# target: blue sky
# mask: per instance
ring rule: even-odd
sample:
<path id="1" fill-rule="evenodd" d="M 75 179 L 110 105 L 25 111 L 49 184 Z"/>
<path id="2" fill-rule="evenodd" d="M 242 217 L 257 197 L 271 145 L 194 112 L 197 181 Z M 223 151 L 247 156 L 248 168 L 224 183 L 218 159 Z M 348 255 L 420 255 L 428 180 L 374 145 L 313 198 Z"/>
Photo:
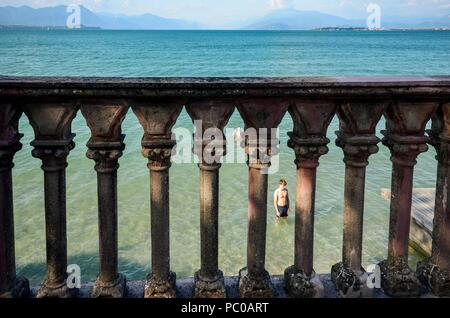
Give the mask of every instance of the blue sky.
<path id="1" fill-rule="evenodd" d="M 315 10 L 349 18 L 363 18 L 367 16 L 366 9 L 369 3 L 375 3 L 381 6 L 383 16 L 423 16 L 427 17 L 438 16 L 443 16 L 450 13 L 450 0 L 0 0 L 0 6 L 10 5 L 14 6 L 27 5 L 34 7 L 41 7 L 75 3 L 83 5 L 94 11 L 121 14 L 135 14 L 152 13 L 166 17 L 193 20 L 206 24 L 219 26 L 254 17 L 262 16 L 272 10 L 291 7 L 301 10 Z"/>

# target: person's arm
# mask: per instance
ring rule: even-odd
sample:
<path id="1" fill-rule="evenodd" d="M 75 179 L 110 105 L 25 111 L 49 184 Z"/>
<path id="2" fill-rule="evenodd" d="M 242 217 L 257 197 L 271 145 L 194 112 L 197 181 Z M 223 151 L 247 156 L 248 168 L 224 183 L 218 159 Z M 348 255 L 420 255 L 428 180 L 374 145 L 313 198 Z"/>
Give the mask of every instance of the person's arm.
<path id="1" fill-rule="evenodd" d="M 274 193 L 274 207 L 277 215 L 279 216 L 278 205 L 277 207 L 278 201 L 278 188 Z"/>

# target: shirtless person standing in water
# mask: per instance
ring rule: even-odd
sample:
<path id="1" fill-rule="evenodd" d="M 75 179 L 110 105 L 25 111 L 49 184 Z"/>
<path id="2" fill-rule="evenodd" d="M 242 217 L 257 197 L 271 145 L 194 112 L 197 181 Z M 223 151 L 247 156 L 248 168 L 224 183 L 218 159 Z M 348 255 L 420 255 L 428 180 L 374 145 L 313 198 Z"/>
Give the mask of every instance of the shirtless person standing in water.
<path id="1" fill-rule="evenodd" d="M 286 180 L 282 179 L 279 182 L 279 187 L 274 193 L 274 205 L 276 212 L 277 217 L 279 218 L 283 218 L 288 217 L 288 215 L 290 211 L 290 203 L 288 191 L 286 188 L 287 183 Z"/>

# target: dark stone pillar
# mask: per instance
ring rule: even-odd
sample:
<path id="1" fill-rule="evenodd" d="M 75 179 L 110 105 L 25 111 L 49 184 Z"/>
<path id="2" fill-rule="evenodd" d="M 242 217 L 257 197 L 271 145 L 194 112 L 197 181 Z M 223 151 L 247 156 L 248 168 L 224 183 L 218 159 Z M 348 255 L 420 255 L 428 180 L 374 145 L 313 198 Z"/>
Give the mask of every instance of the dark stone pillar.
<path id="1" fill-rule="evenodd" d="M 197 101 L 189 103 L 187 110 L 194 123 L 199 122 L 198 129 L 195 136 L 194 153 L 199 157 L 200 179 L 200 215 L 201 247 L 201 267 L 199 271 L 195 273 L 195 280 L 194 297 L 199 298 L 226 298 L 226 293 L 223 274 L 218 265 L 218 253 L 219 247 L 218 242 L 219 170 L 221 166 L 220 161 L 226 150 L 226 142 L 223 130 L 234 110 L 234 106 L 227 101 L 211 100 L 213 101 Z"/>
<path id="2" fill-rule="evenodd" d="M 148 102 L 139 100 L 132 102 L 133 110 L 144 129 L 144 136 L 142 142 L 143 154 L 149 161 L 148 166 L 150 173 L 151 224 L 152 258 L 152 273 L 149 274 L 145 289 L 145 298 L 176 298 L 176 288 L 175 284 L 176 276 L 170 269 L 169 213 L 169 169 L 171 165 L 171 154 L 176 142 L 171 135 L 171 129 L 175 123 L 181 111 L 183 102 L 170 101 Z"/>
<path id="3" fill-rule="evenodd" d="M 336 144 L 343 149 L 346 169 L 345 174 L 344 215 L 343 254 L 342 262 L 335 264 L 332 268 L 332 279 L 341 297 L 373 297 L 373 289 L 368 287 L 367 283 L 368 275 L 362 266 L 362 250 L 365 180 L 366 169 L 370 155 L 377 153 L 379 140 L 375 134 L 376 127 L 387 105 L 383 103 L 359 102 L 343 103 L 338 110 L 340 121 L 340 129 L 337 133 L 338 138 Z"/>
<path id="4" fill-rule="evenodd" d="M 391 202 L 389 237 L 388 259 L 380 263 L 382 287 L 387 295 L 395 297 L 416 297 L 420 295 L 421 285 L 415 274 L 408 265 L 408 249 L 410 226 L 413 183 L 413 172 L 417 156 L 428 149 L 427 145 L 428 139 L 424 134 L 426 124 L 437 107 L 436 103 L 416 102 L 412 103 L 402 102 L 396 102 L 389 106 L 386 112 L 387 129 L 384 133 L 383 143 L 391 150 L 393 166 L 392 177 Z"/>
<path id="5" fill-rule="evenodd" d="M 295 105 L 290 107 L 289 111 L 293 119 L 294 125 L 294 131 L 289 133 L 290 139 L 288 144 L 290 148 L 294 149 L 296 157 L 297 173 L 296 201 L 295 212 L 296 217 L 295 226 L 295 250 L 294 265 L 286 269 L 284 274 L 285 286 L 290 297 L 301 298 L 320 298 L 324 296 L 324 287 L 313 268 L 314 232 L 315 199 L 316 185 L 316 175 L 320 157 L 328 152 L 327 144 L 329 140 L 326 136 L 328 127 L 335 113 L 336 105 L 331 102 L 298 101 Z"/>
<path id="6" fill-rule="evenodd" d="M 0 298 L 21 298 L 29 296 L 29 284 L 27 279 L 16 275 L 15 252 L 14 222 L 12 178 L 13 158 L 16 152 L 22 148 L 20 141 L 22 134 L 18 133 L 18 122 L 21 112 L 11 105 L 2 103 L 0 106 Z"/>
<path id="7" fill-rule="evenodd" d="M 71 123 L 77 112 L 77 107 L 73 104 L 65 103 L 45 103 L 41 104 L 25 105 L 25 111 L 35 132 L 35 139 L 31 144 L 34 148 L 31 155 L 42 160 L 42 168 L 44 173 L 46 241 L 47 261 L 47 277 L 38 293 L 37 298 L 64 298 L 73 297 L 78 291 L 67 287 L 67 259 L 66 214 L 66 185 L 65 172 L 67 165 L 67 157 L 75 145 L 73 141 L 74 136 L 71 132 Z"/>
<path id="8" fill-rule="evenodd" d="M 118 161 L 125 147 L 123 140 L 125 136 L 121 134 L 121 124 L 128 109 L 123 102 L 112 103 L 108 102 L 95 101 L 83 104 L 81 111 L 86 120 L 92 135 L 87 145 L 87 158 L 95 160 L 95 169 L 97 173 L 99 228 L 100 273 L 92 290 L 91 297 L 96 298 L 102 297 L 123 298 L 126 292 L 126 277 L 118 272 L 118 242 L 117 189 L 117 171 L 119 167 Z"/>
<path id="9" fill-rule="evenodd" d="M 450 297 L 450 205 L 448 199 L 450 196 L 450 188 L 448 187 L 450 175 L 450 103 L 444 103 L 436 114 L 433 119 L 433 126 L 429 133 L 432 145 L 436 148 L 438 164 L 437 174 L 436 197 L 434 219 L 432 254 L 430 258 L 426 259 L 418 264 L 417 274 L 420 279 L 431 291 L 435 295 L 441 297 Z"/>
<path id="10" fill-rule="evenodd" d="M 238 109 L 244 120 L 247 129 L 256 129 L 254 136 L 246 134 L 246 152 L 248 156 L 249 175 L 248 184 L 248 225 L 247 258 L 247 267 L 242 269 L 239 274 L 239 289 L 241 298 L 270 298 L 274 296 L 274 291 L 269 274 L 265 269 L 266 236 L 267 218 L 267 195 L 268 177 L 267 172 L 270 166 L 270 157 L 276 154 L 275 149 L 278 145 L 278 140 L 272 135 L 271 130 L 278 127 L 290 103 L 282 99 L 274 99 L 268 98 L 240 102 Z"/>

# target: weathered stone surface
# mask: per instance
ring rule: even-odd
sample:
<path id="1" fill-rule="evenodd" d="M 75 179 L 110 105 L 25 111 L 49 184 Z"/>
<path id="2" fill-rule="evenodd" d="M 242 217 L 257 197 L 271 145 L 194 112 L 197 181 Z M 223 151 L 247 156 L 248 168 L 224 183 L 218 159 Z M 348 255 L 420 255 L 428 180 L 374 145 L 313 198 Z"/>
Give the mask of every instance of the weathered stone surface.
<path id="1" fill-rule="evenodd" d="M 91 296 L 93 298 L 125 298 L 127 290 L 126 289 L 126 277 L 119 273 L 115 281 L 104 281 L 98 277 L 92 289 Z"/>
<path id="2" fill-rule="evenodd" d="M 436 148 L 438 164 L 437 175 L 436 198 L 433 224 L 432 239 L 432 250 L 431 257 L 419 263 L 417 270 L 417 275 L 426 286 L 431 290 L 434 295 L 442 297 L 450 297 L 450 208 L 448 199 L 450 190 L 448 186 L 450 173 L 450 103 L 443 103 L 433 117 L 432 129 L 428 132 L 430 136 L 432 145 Z"/>
<path id="3" fill-rule="evenodd" d="M 381 141 L 375 134 L 375 129 L 389 103 L 384 102 L 359 101 L 341 103 L 338 109 L 338 116 L 340 120 L 340 129 L 336 132 L 337 138 L 336 145 L 344 151 L 345 173 L 344 208 L 343 261 L 332 266 L 332 279 L 343 298 L 370 297 L 374 292 L 366 286 L 367 275 L 362 266 L 362 255 L 364 200 L 366 167 L 369 163 L 369 157 L 379 151 L 377 144 Z"/>
<path id="4" fill-rule="evenodd" d="M 48 272 L 47 287 L 54 288 L 54 294 L 63 289 L 59 284 L 64 278 L 63 269 L 66 265 L 65 218 L 65 169 L 69 152 L 74 146 L 70 129 L 70 123 L 76 111 L 76 103 L 83 103 L 90 100 L 96 105 L 105 98 L 131 100 L 145 132 L 142 144 L 144 155 L 149 158 L 149 166 L 152 176 L 152 208 L 155 204 L 157 209 L 151 212 L 155 215 L 168 214 L 155 203 L 168 201 L 168 170 L 170 166 L 170 153 L 174 144 L 170 137 L 170 129 L 183 105 L 200 100 L 207 104 L 213 99 L 232 100 L 238 106 L 247 126 L 265 128 L 274 127 L 293 98 L 305 101 L 320 99 L 332 101 L 357 101 L 392 102 L 391 107 L 386 111 L 388 126 L 385 143 L 393 152 L 394 172 L 393 195 L 396 199 L 391 210 L 389 261 L 388 269 L 400 260 L 406 263 L 405 238 L 409 229 L 404 221 L 408 219 L 408 201 L 415 157 L 426 149 L 427 138 L 422 134 L 431 110 L 438 102 L 447 101 L 450 94 L 450 77 L 394 78 L 359 78 L 355 77 L 305 78 L 187 78 L 154 79 L 131 78 L 28 78 L 0 77 L 0 98 L 4 101 L 22 102 L 36 134 L 33 155 L 42 159 L 45 173 L 46 202 L 52 202 L 55 208 L 46 203 L 47 225 L 58 224 L 55 230 L 56 234 L 49 237 L 48 264 L 53 270 Z M 251 224 L 249 234 L 249 271 L 264 272 L 265 240 L 265 215 L 268 209 L 262 201 L 267 194 L 267 178 L 256 175 L 269 167 L 273 150 L 255 148 L 268 162 L 250 162 L 249 191 L 249 213 L 256 221 Z M 348 166 L 360 169 L 367 164 L 367 157 L 377 149 L 372 145 L 361 145 L 352 136 L 340 136 Z M 448 223 L 443 213 L 438 213 L 435 224 L 441 224 L 435 228 L 437 252 L 433 257 L 433 262 L 439 265 L 439 269 L 446 272 L 448 268 L 448 240 Z M 106 174 L 117 169 L 116 161 L 121 154 L 121 147 L 106 148 L 95 140 L 96 145 L 90 144 L 89 157 L 103 165 L 98 165 L 97 171 Z M 167 277 L 169 255 L 161 249 L 155 249 L 161 257 L 155 258 L 160 266 L 152 266 L 154 272 L 161 277 Z M 308 162 L 315 164 L 315 156 L 327 152 L 322 144 L 318 147 L 298 147 L 297 152 L 307 157 Z M 357 114 L 356 125 L 341 127 L 341 131 L 348 130 L 353 134 L 373 128 L 361 114 Z M 164 238 L 161 245 L 166 246 L 168 241 L 159 231 L 168 232 L 168 218 L 158 218 L 162 223 L 152 224 L 152 233 Z M 109 119 L 99 117 L 97 136 L 116 135 L 117 131 L 108 129 Z M 438 150 L 441 164 L 447 165 L 447 151 Z M 8 163 L 12 146 L 5 151 L 2 147 L 2 158 Z M 440 168 L 437 176 L 448 176 L 448 168 Z M 273 145 L 279 142 L 270 136 L 267 141 Z M 256 150 L 247 144 L 247 151 L 250 155 Z M 354 180 L 364 180 L 360 172 Z M 163 121 L 150 121 L 150 115 Z M 65 255 L 57 261 L 54 255 Z M 446 210 L 446 199 L 441 206 Z M 440 143 L 441 149 L 447 147 L 444 143 Z M 312 173 L 307 179 L 314 180 Z M 203 170 L 211 172 L 203 166 Z"/>
<path id="5" fill-rule="evenodd" d="M 245 97 L 262 97 L 289 96 L 309 98 L 319 96 L 333 98 L 347 98 L 351 96 L 355 98 L 390 99 L 398 97 L 421 98 L 433 99 L 448 96 L 450 92 L 450 77 L 446 76 L 430 77 L 302 77 L 226 78 L 117 78 L 42 77 L 16 77 L 0 76 L 0 97 L 45 97 L 104 98 L 134 98 L 138 96 L 142 98 L 170 98 Z"/>
<path id="6" fill-rule="evenodd" d="M 75 288 L 69 288 L 67 285 L 65 280 L 61 280 L 63 281 L 58 285 L 53 284 L 49 280 L 45 280 L 38 292 L 36 296 L 36 298 L 59 298 L 63 299 L 68 298 L 74 298 L 78 296 L 78 294 L 79 290 Z"/>
<path id="7" fill-rule="evenodd" d="M 222 273 L 218 267 L 218 240 L 219 194 L 219 169 L 221 165 L 220 161 L 222 156 L 226 154 L 226 141 L 223 130 L 232 114 L 235 108 L 232 102 L 228 100 L 216 100 L 199 100 L 189 103 L 186 107 L 187 111 L 194 123 L 199 122 L 200 124 L 194 135 L 194 140 L 193 153 L 197 155 L 199 159 L 200 177 L 200 223 L 201 257 L 201 268 L 195 275 L 195 284 L 194 297 L 199 298 L 226 298 L 226 292 Z"/>
<path id="8" fill-rule="evenodd" d="M 308 275 L 304 272 L 300 270 L 295 266 L 291 266 L 285 270 L 284 279 L 285 287 L 287 291 L 289 296 L 295 298 L 324 298 L 324 287 L 318 275 L 314 271 Z"/>
<path id="9" fill-rule="evenodd" d="M 248 156 L 249 175 L 248 182 L 248 224 L 247 247 L 247 267 L 240 271 L 239 290 L 243 298 L 273 297 L 273 292 L 270 277 L 265 268 L 267 213 L 267 197 L 268 177 L 267 172 L 270 166 L 270 157 L 277 153 L 279 141 L 271 130 L 277 128 L 284 116 L 290 104 L 288 100 L 269 98 L 265 99 L 252 99 L 240 101 L 237 105 L 239 111 L 244 120 L 246 129 L 251 129 L 255 131 L 255 135 L 245 137 L 245 150 Z"/>
<path id="10" fill-rule="evenodd" d="M 414 271 L 412 271 L 405 260 L 401 258 L 399 258 L 390 262 L 387 259 L 379 264 L 381 272 L 381 285 L 384 291 L 388 296 L 395 297 L 417 297 L 421 295 L 421 284 Z"/>
<path id="11" fill-rule="evenodd" d="M 416 161 L 418 155 L 428 150 L 427 143 L 429 139 L 425 134 L 425 126 L 439 105 L 434 102 L 395 102 L 388 107 L 385 113 L 387 130 L 382 133 L 386 136 L 382 141 L 391 151 L 391 160 L 393 164 L 391 194 L 388 259 L 380 263 L 382 274 L 382 285 L 385 292 L 389 295 L 397 297 L 417 297 L 420 293 L 420 283 L 415 274 L 408 266 L 408 247 L 410 227 L 413 181 L 413 172 Z"/>
<path id="12" fill-rule="evenodd" d="M 5 298 L 25 298 L 29 297 L 30 293 L 30 288 L 29 283 L 27 279 L 21 276 L 16 276 L 9 288 L 0 290 L 0 299 Z"/>
<path id="13" fill-rule="evenodd" d="M 178 100 L 159 100 L 155 101 L 135 100 L 130 102 L 133 110 L 144 130 L 144 135 L 142 139 L 142 155 L 148 159 L 148 167 L 150 171 L 150 183 L 151 219 L 152 272 L 148 276 L 145 291 L 145 298 L 171 298 L 176 297 L 175 274 L 170 271 L 169 207 L 169 169 L 171 165 L 171 156 L 172 150 L 176 143 L 172 138 L 171 130 L 177 119 L 182 109 L 183 102 Z"/>
<path id="14" fill-rule="evenodd" d="M 440 269 L 437 265 L 434 264 L 432 259 L 428 258 L 418 263 L 417 270 L 417 276 L 422 283 L 429 288 L 431 292 L 435 295 L 439 297 L 450 297 L 450 271 Z"/>
<path id="15" fill-rule="evenodd" d="M 240 298 L 273 298 L 275 295 L 274 288 L 272 284 L 271 279 L 267 271 L 264 272 L 262 276 L 259 277 L 251 276 L 246 268 L 239 271 L 239 288 Z"/>
<path id="16" fill-rule="evenodd" d="M 176 290 L 177 298 L 186 299 L 192 298 L 192 292 L 194 288 L 194 278 L 185 278 L 176 280 Z M 324 298 L 339 298 L 340 296 L 336 289 L 334 284 L 331 280 L 331 276 L 328 274 L 317 274 L 324 287 Z M 127 291 L 126 298 L 144 298 L 144 293 L 145 281 L 127 281 Z M 230 277 L 226 276 L 224 279 L 227 296 L 230 299 L 239 299 L 239 289 L 238 287 L 239 277 Z M 288 298 L 288 296 L 285 289 L 284 276 L 272 276 L 271 280 L 274 290 L 274 296 L 277 298 Z M 83 284 L 79 292 L 78 297 L 83 299 L 91 297 L 91 292 L 94 282 Z M 384 294 L 382 289 L 374 289 L 374 298 L 390 298 Z M 31 288 L 31 298 L 35 298 L 40 286 Z M 423 294 L 421 297 L 425 298 L 436 297 L 429 294 Z"/>
<path id="17" fill-rule="evenodd" d="M 294 131 L 288 133 L 289 137 L 288 146 L 294 150 L 297 169 L 297 179 L 295 209 L 295 246 L 294 265 L 285 270 L 285 281 L 288 292 L 291 297 L 304 298 L 322 297 L 323 287 L 317 278 L 313 269 L 314 227 L 316 175 L 320 157 L 328 152 L 327 144 L 331 141 L 326 137 L 328 127 L 336 111 L 336 105 L 333 101 L 320 100 L 316 101 L 296 101 L 290 106 L 289 111 L 294 123 Z"/>
<path id="18" fill-rule="evenodd" d="M 155 275 L 150 275 L 145 285 L 144 290 L 144 298 L 176 298 L 176 274 L 170 271 L 167 278 L 161 279 Z"/>
<path id="19" fill-rule="evenodd" d="M 332 267 L 331 278 L 336 287 L 339 292 L 339 295 L 343 298 L 370 298 L 373 296 L 374 290 L 373 288 L 369 288 L 367 284 L 368 276 L 367 272 L 363 268 L 358 272 L 345 265 L 342 261 L 341 263 L 336 264 Z"/>
<path id="20" fill-rule="evenodd" d="M 123 298 L 125 291 L 126 279 L 123 275 L 118 273 L 118 234 L 117 182 L 117 171 L 119 167 L 118 161 L 122 154 L 125 147 L 123 141 L 125 137 L 121 132 L 121 126 L 129 107 L 122 101 L 111 102 L 98 100 L 84 103 L 81 107 L 81 111 L 91 131 L 91 137 L 87 144 L 87 157 L 95 161 L 95 168 L 97 172 L 98 194 L 99 234 L 100 273 L 92 292 L 92 298 L 106 297 Z"/>
<path id="21" fill-rule="evenodd" d="M 27 297 L 29 293 L 29 288 L 28 281 L 22 277 L 17 277 L 16 273 L 15 252 L 14 218 L 12 176 L 13 160 L 14 154 L 22 148 L 20 141 L 22 135 L 18 131 L 18 121 L 21 115 L 21 111 L 18 108 L 11 104 L 0 103 L 0 204 L 0 287 L 0 298 L 20 298 Z"/>
<path id="22" fill-rule="evenodd" d="M 68 288 L 66 283 L 67 273 L 66 202 L 65 170 L 67 166 L 67 157 L 75 145 L 73 141 L 74 135 L 71 131 L 71 123 L 79 108 L 75 102 L 24 104 L 23 108 L 34 130 L 35 138 L 31 143 L 34 148 L 31 155 L 42 160 L 42 168 L 44 172 L 44 182 L 47 255 L 47 277 L 38 294 L 38 298 L 67 298 L 75 296 L 77 290 Z"/>
<path id="23" fill-rule="evenodd" d="M 202 278 L 200 271 L 195 273 L 194 282 L 195 280 L 194 295 L 193 293 L 194 298 L 227 298 L 224 279 L 222 271 L 218 271 L 217 275 L 211 280 Z"/>

